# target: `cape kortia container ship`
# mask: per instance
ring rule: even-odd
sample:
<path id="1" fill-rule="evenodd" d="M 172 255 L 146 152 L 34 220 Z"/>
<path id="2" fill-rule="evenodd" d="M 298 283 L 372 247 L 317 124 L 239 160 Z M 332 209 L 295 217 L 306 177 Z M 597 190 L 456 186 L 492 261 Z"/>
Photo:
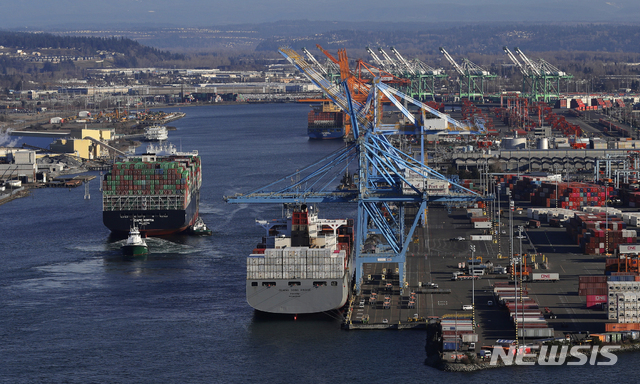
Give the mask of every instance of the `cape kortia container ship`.
<path id="1" fill-rule="evenodd" d="M 149 236 L 155 236 L 182 232 L 195 223 L 199 212 L 199 192 L 202 181 L 201 161 L 197 151 L 187 152 L 178 152 L 172 144 L 159 146 L 149 145 L 145 154 L 130 156 L 123 161 L 114 164 L 111 171 L 103 177 L 103 224 L 113 232 L 122 235 L 129 232 L 131 225 L 135 222 L 141 232 Z"/>
<path id="2" fill-rule="evenodd" d="M 267 234 L 247 258 L 246 296 L 248 304 L 258 311 L 277 314 L 305 314 L 322 312 L 342 308 L 349 297 L 352 275 L 353 219 L 334 220 L 319 219 L 317 211 L 305 205 L 298 205 L 285 218 L 271 221 L 256 221 L 267 230 Z"/>

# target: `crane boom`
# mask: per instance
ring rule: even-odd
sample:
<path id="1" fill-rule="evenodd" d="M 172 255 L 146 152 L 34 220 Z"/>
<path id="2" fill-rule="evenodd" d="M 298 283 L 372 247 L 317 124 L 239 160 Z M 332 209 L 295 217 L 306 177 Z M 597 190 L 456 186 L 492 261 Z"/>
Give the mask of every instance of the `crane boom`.
<path id="1" fill-rule="evenodd" d="M 458 73 L 458 74 L 463 76 L 465 75 L 464 71 L 460 65 L 456 62 L 455 61 L 443 47 L 438 48 L 440 51 L 451 64 L 455 69 Z"/>
<path id="2" fill-rule="evenodd" d="M 529 59 L 517 46 L 515 49 L 516 53 L 518 53 L 522 59 L 527 65 L 535 75 L 539 76 L 541 75 L 539 70 L 537 66 L 532 62 Z"/>
<path id="3" fill-rule="evenodd" d="M 324 49 L 318 44 L 316 44 L 316 47 L 324 54 L 335 64 L 339 65 L 339 61 L 327 51 Z"/>
<path id="4" fill-rule="evenodd" d="M 397 68 L 398 66 L 398 64 L 380 47 L 379 46 L 378 50 L 389 63 L 391 67 Z"/>
<path id="5" fill-rule="evenodd" d="M 527 75 L 528 74 L 525 68 L 515 56 L 508 48 L 509 47 L 504 46 L 503 49 L 509 58 L 518 68 L 523 75 Z"/>
<path id="6" fill-rule="evenodd" d="M 476 129 L 474 129 L 470 125 L 452 118 L 447 114 L 441 112 L 421 102 L 416 100 L 401 92 L 381 82 L 375 85 L 404 113 L 406 117 L 413 121 L 412 116 L 409 115 L 396 98 L 391 95 L 392 94 L 401 98 L 442 119 L 446 120 L 449 126 L 451 131 L 455 131 L 464 134 L 473 134 L 471 133 L 481 134 L 486 133 L 485 127 L 477 122 Z"/>
<path id="7" fill-rule="evenodd" d="M 376 63 L 376 64 L 380 66 L 380 68 L 385 68 L 385 65 L 375 53 L 375 52 L 368 47 L 366 47 L 367 52 L 370 54 Z"/>
<path id="8" fill-rule="evenodd" d="M 400 63 L 402 63 L 405 68 L 413 75 L 415 75 L 416 74 L 412 67 L 397 50 L 393 47 L 390 48 L 390 49 L 398 59 Z"/>
<path id="9" fill-rule="evenodd" d="M 349 111 L 349 104 L 344 91 L 340 89 L 340 86 L 333 84 L 304 60 L 302 56 L 289 47 L 282 47 L 278 50 L 285 58 L 306 76 L 315 84 L 319 86 L 328 97 L 338 106 L 345 111 Z M 364 111 L 364 105 L 354 100 L 352 100 L 359 124 L 364 127 L 369 123 Z M 325 54 L 330 55 L 327 51 Z"/>
<path id="10" fill-rule="evenodd" d="M 306 57 L 318 68 L 322 71 L 325 76 L 326 74 L 327 76 L 328 72 L 315 58 L 304 46 L 302 49 L 303 53 L 305 53 Z"/>

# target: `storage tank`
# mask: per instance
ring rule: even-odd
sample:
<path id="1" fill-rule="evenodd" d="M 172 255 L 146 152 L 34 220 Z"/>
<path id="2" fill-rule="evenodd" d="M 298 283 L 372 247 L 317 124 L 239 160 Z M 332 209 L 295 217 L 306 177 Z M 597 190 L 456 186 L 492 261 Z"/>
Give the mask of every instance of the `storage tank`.
<path id="1" fill-rule="evenodd" d="M 509 138 L 504 138 L 501 143 L 503 148 L 506 149 L 512 149 L 510 150 L 519 149 L 525 149 L 526 147 L 526 138 L 522 138 L 513 137 Z"/>
<path id="2" fill-rule="evenodd" d="M 538 149 L 544 150 L 548 150 L 549 148 L 549 143 L 548 138 L 539 138 L 538 141 Z"/>

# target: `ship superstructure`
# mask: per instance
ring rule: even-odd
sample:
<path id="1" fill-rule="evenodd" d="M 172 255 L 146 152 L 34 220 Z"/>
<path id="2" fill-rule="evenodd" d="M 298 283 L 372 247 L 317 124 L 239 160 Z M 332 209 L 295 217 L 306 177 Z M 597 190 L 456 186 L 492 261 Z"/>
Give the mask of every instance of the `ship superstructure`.
<path id="1" fill-rule="evenodd" d="M 147 127 L 144 134 L 145 140 L 150 141 L 163 141 L 168 139 L 168 132 L 166 126 L 152 125 L 154 126 Z"/>

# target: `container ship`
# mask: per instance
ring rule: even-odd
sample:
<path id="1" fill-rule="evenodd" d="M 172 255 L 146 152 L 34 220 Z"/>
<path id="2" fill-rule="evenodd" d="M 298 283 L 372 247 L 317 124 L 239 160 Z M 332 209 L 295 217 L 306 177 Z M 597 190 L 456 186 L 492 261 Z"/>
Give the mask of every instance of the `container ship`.
<path id="1" fill-rule="evenodd" d="M 308 113 L 308 135 L 309 139 L 339 139 L 345 137 L 345 113 L 341 111 L 338 107 L 334 106 L 331 102 L 326 101 L 318 106 L 312 106 L 312 110 Z"/>
<path id="2" fill-rule="evenodd" d="M 103 224 L 114 233 L 125 236 L 133 223 L 139 227 L 141 232 L 148 236 L 164 235 L 182 232 L 194 224 L 198 218 L 199 208 L 199 192 L 202 182 L 201 161 L 197 151 L 187 152 L 178 152 L 172 144 L 159 146 L 149 145 L 145 154 L 130 156 L 123 161 L 114 164 L 111 171 L 105 175 L 102 182 L 103 198 Z"/>
<path id="3" fill-rule="evenodd" d="M 248 304 L 258 311 L 276 314 L 310 314 L 338 309 L 344 306 L 349 296 L 352 277 L 353 219 L 331 220 L 319 219 L 317 211 L 312 206 L 298 205 L 292 208 L 287 206 L 288 214 L 283 218 L 270 221 L 256 221 L 268 232 L 247 259 L 246 295 Z"/>

